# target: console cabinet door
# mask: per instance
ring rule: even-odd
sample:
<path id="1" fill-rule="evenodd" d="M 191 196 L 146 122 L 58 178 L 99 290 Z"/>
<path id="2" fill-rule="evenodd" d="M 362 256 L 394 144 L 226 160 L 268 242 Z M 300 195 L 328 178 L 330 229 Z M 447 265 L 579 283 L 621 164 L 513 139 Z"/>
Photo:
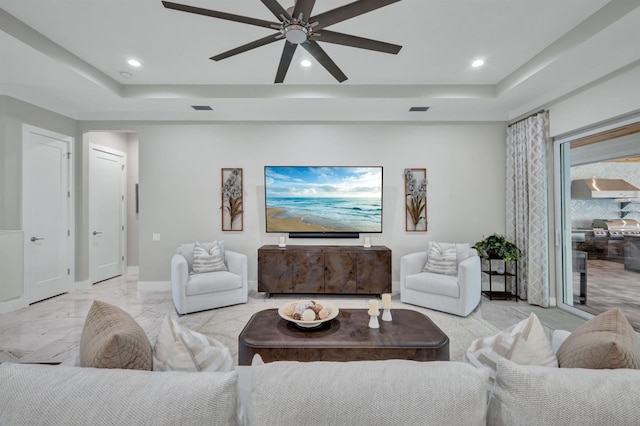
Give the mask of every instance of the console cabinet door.
<path id="1" fill-rule="evenodd" d="M 258 291 L 270 293 L 291 293 L 293 290 L 291 255 L 285 252 L 264 251 L 259 253 Z"/>
<path id="2" fill-rule="evenodd" d="M 320 250 L 316 251 L 301 251 L 292 253 L 293 277 L 293 291 L 297 293 L 324 293 L 324 253 Z"/>
<path id="3" fill-rule="evenodd" d="M 325 283 L 325 293 L 357 293 L 356 278 L 356 254 L 354 253 L 340 251 L 336 252 L 328 251 L 325 254 L 325 269 L 324 273 Z"/>
<path id="4" fill-rule="evenodd" d="M 363 293 L 378 294 L 391 292 L 390 259 L 389 253 L 380 251 L 369 253 L 357 253 L 356 267 L 357 293 Z"/>

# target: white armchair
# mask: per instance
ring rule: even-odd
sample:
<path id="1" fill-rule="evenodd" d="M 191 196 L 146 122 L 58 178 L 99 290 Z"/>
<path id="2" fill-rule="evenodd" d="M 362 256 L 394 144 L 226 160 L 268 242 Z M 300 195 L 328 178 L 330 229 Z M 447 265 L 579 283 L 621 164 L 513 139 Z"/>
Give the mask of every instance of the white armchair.
<path id="1" fill-rule="evenodd" d="M 173 301 L 178 314 L 183 314 L 237 304 L 246 303 L 248 298 L 248 291 L 247 274 L 248 268 L 247 255 L 228 250 L 224 250 L 226 264 L 228 271 L 209 272 L 193 274 L 193 261 L 194 243 L 181 245 L 171 259 L 171 285 Z"/>
<path id="2" fill-rule="evenodd" d="M 426 251 L 409 254 L 402 257 L 400 264 L 400 294 L 402 302 L 420 306 L 461 316 L 467 316 L 476 308 L 480 301 L 481 295 L 481 262 L 476 250 L 469 248 L 469 244 L 453 244 L 439 243 L 444 248 L 450 248 L 455 246 L 457 251 L 457 275 L 447 275 L 423 271 L 427 261 L 429 252 L 433 243 L 429 241 Z"/>

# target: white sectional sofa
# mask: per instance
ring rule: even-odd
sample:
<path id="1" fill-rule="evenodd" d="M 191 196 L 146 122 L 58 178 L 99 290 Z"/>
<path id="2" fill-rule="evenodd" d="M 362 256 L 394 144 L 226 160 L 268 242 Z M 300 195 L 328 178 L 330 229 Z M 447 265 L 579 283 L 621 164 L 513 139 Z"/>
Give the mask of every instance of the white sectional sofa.
<path id="1" fill-rule="evenodd" d="M 0 425 L 263 425 L 267 426 L 452 425 L 575 425 L 640 425 L 640 342 L 635 331 L 619 309 L 612 309 L 586 322 L 571 333 L 555 329 L 550 343 L 540 321 L 534 314 L 494 336 L 475 340 L 464 355 L 467 362 L 421 362 L 402 360 L 340 362 L 276 362 L 264 364 L 256 357 L 252 366 L 232 366 L 233 362 L 217 362 L 224 351 L 216 353 L 217 346 L 205 346 L 212 351 L 198 351 L 199 346 L 212 344 L 207 337 L 188 330 L 173 329 L 174 334 L 159 332 L 153 366 L 172 366 L 171 371 L 124 370 L 120 367 L 148 368 L 151 361 L 151 346 L 131 317 L 119 308 L 95 300 L 88 314 L 81 342 L 80 364 L 92 367 L 14 364 L 0 364 Z M 167 316 L 163 329 L 173 324 Z M 195 372 L 177 371 L 186 368 Z M 82 341 L 85 349 L 83 364 Z"/>
<path id="2" fill-rule="evenodd" d="M 640 423 L 640 370 L 595 370 L 521 366 L 508 361 L 498 362 L 495 386 L 490 387 L 489 372 L 460 362 L 425 362 L 390 360 L 382 361 L 297 363 L 279 362 L 238 368 L 228 373 L 158 372 L 37 365 L 0 364 L 0 424 L 15 425 L 245 425 L 452 425 L 510 425 L 525 424 L 548 425 L 628 425 Z"/>

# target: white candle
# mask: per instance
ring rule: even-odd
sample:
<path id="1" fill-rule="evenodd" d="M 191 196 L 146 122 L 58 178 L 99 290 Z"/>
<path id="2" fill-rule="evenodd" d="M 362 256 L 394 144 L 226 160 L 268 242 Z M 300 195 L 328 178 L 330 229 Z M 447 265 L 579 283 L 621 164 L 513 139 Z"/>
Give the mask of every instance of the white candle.
<path id="1" fill-rule="evenodd" d="M 385 294 L 382 294 L 382 307 L 387 309 L 391 307 L 391 294 L 387 293 L 383 293 Z"/>
<path id="2" fill-rule="evenodd" d="M 369 314 L 378 314 L 379 312 L 378 302 L 376 299 L 372 299 L 370 300 L 369 301 Z"/>

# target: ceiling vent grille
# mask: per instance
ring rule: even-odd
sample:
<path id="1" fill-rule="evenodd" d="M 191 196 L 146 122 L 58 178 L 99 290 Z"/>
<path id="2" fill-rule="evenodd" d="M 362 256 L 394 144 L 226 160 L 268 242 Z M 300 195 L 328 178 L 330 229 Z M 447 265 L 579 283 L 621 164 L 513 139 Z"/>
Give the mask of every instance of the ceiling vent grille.
<path id="1" fill-rule="evenodd" d="M 211 107 L 207 105 L 192 105 L 192 108 L 197 111 L 211 111 L 213 110 L 212 107 Z"/>
<path id="2" fill-rule="evenodd" d="M 410 112 L 423 112 L 427 111 L 430 107 L 426 106 L 414 106 L 409 109 Z"/>

